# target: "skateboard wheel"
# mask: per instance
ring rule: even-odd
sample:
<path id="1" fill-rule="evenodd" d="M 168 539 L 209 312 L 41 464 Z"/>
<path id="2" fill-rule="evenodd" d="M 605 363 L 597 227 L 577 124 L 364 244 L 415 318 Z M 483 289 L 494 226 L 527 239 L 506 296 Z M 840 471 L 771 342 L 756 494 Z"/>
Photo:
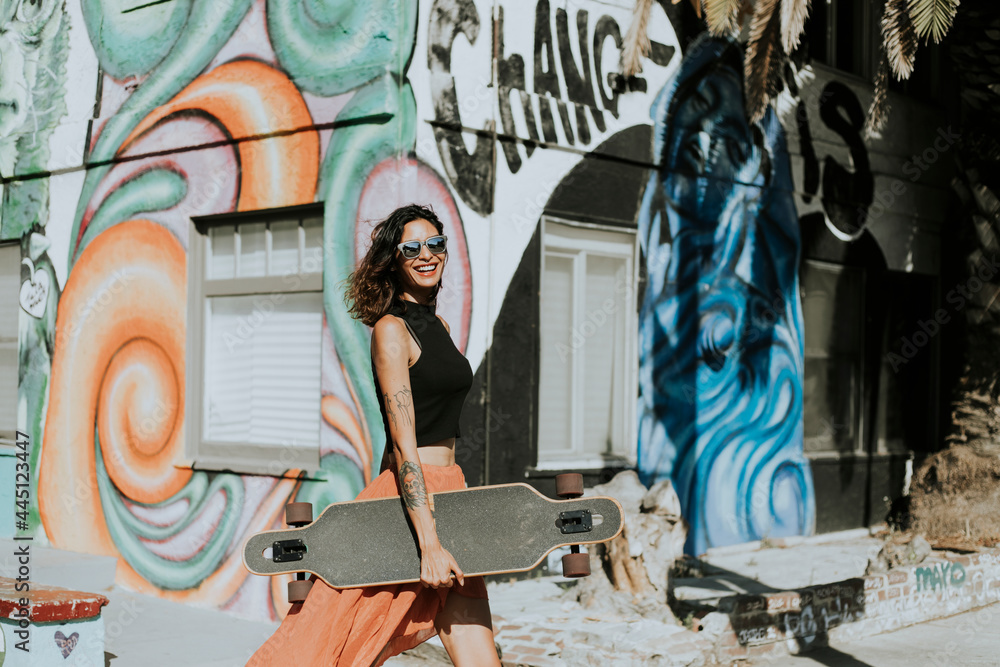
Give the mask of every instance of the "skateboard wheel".
<path id="1" fill-rule="evenodd" d="M 300 580 L 296 579 L 288 583 L 288 599 L 290 603 L 296 603 L 303 602 L 306 598 L 313 584 L 313 581 L 308 579 Z"/>
<path id="2" fill-rule="evenodd" d="M 590 559 L 588 553 L 572 553 L 563 555 L 562 559 L 563 577 L 575 578 L 587 576 L 591 575 Z"/>
<path id="3" fill-rule="evenodd" d="M 582 496 L 584 488 L 582 475 L 579 473 L 566 473 L 555 476 L 556 491 L 556 495 L 561 498 L 574 498 Z"/>
<path id="4" fill-rule="evenodd" d="M 292 502 L 285 505 L 285 520 L 287 525 L 292 526 L 303 526 L 313 522 L 312 504 L 307 502 Z"/>

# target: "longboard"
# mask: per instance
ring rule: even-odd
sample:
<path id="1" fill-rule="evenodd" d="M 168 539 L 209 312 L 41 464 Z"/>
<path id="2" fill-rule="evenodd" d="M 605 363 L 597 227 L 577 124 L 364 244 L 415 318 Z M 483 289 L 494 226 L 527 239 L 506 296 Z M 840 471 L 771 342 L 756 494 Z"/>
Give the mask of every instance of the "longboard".
<path id="1" fill-rule="evenodd" d="M 621 505 L 609 497 L 587 497 L 564 500 L 550 500 L 526 484 L 515 483 L 432 494 L 436 526 L 441 544 L 453 555 L 466 576 L 510 573 L 533 569 L 555 548 L 609 541 L 620 533 L 623 525 Z M 304 572 L 316 574 L 334 589 L 416 582 L 420 580 L 420 558 L 415 534 L 400 497 L 333 503 L 312 523 L 303 527 L 257 533 L 248 539 L 243 550 L 243 564 L 253 574 L 270 575 Z"/>

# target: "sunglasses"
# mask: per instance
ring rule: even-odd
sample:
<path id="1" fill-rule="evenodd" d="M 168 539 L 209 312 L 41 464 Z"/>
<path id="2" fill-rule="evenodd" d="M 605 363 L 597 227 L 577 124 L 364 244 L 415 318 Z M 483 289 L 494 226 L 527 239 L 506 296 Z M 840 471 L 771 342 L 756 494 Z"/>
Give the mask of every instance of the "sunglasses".
<path id="1" fill-rule="evenodd" d="M 446 252 L 447 248 L 447 236 L 443 235 L 439 235 L 430 237 L 423 241 L 419 241 L 413 240 L 404 242 L 397 245 L 398 249 L 404 258 L 411 259 L 418 257 L 421 252 L 422 246 L 426 246 L 431 253 L 436 254 L 442 254 Z"/>

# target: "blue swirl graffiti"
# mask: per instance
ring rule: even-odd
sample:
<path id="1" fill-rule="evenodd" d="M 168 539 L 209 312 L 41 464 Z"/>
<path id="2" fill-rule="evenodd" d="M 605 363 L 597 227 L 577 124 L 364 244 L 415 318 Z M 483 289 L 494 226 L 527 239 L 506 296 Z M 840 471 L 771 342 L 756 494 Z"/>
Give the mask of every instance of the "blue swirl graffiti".
<path id="1" fill-rule="evenodd" d="M 668 477 L 675 486 L 690 526 L 686 551 L 701 554 L 709 547 L 812 532 L 815 512 L 811 471 L 803 454 L 803 324 L 798 292 L 800 238 L 784 132 L 770 109 L 760 123 L 749 123 L 744 110 L 742 50 L 733 42 L 703 35 L 691 45 L 677 73 L 658 95 L 652 108 L 656 164 L 645 192 L 638 225 L 648 279 L 640 314 L 639 473 L 647 485 Z"/>

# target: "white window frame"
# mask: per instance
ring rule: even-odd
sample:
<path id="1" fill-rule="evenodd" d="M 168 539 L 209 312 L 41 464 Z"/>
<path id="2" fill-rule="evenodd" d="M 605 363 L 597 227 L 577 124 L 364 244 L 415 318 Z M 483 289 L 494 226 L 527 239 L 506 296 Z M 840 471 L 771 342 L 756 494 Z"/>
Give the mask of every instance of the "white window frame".
<path id="1" fill-rule="evenodd" d="M 210 242 L 208 234 L 211 228 L 221 226 L 236 227 L 246 224 L 265 222 L 274 223 L 323 217 L 323 205 L 319 203 L 259 211 L 241 212 L 193 218 L 189 227 L 187 328 L 186 351 L 187 361 L 185 403 L 185 461 L 177 467 L 280 476 L 290 469 L 311 472 L 318 470 L 320 445 L 318 432 L 315 447 L 288 447 L 280 443 L 268 444 L 214 441 L 204 438 L 204 403 L 206 399 L 205 356 L 205 336 L 210 297 L 225 296 L 309 293 L 323 291 L 322 260 L 318 271 L 293 274 L 296 280 L 289 280 L 287 275 L 208 280 L 205 268 Z M 299 252 L 301 268 L 304 255 L 303 231 L 300 226 Z M 241 256 L 238 234 L 233 255 Z M 271 237 L 270 232 L 266 236 L 266 252 L 270 253 Z M 321 351 L 317 350 L 316 364 L 321 365 Z M 317 411 L 320 398 L 317 392 Z"/>
<path id="2" fill-rule="evenodd" d="M 21 314 L 20 296 L 21 278 L 21 252 L 19 243 L 14 241 L 0 243 L 0 252 L 5 256 L 2 265 L 5 269 L 14 272 L 10 281 L 12 288 L 3 290 L 1 298 L 13 300 L 11 311 L 14 315 L 13 337 L 0 336 L 0 347 L 13 350 L 15 360 L 13 382 L 13 394 L 15 398 L 13 408 L 14 422 L 9 429 L 5 428 L 3 423 L 0 423 L 0 446 L 15 446 L 17 438 L 17 418 L 19 370 L 18 365 L 18 342 L 19 318 L 27 316 Z M 0 382 L 10 383 L 12 378 L 0 377 Z M 5 412 L 9 410 L 11 406 L 1 406 Z M 13 258 L 17 261 L 7 261 Z M 11 258 L 6 257 L 9 253 Z"/>
<path id="3" fill-rule="evenodd" d="M 589 223 L 547 216 L 541 218 L 541 263 L 539 285 L 540 318 L 544 308 L 542 301 L 545 291 L 544 282 L 546 257 L 551 252 L 579 257 L 580 253 L 625 259 L 627 266 L 626 271 L 630 277 L 622 301 L 627 305 L 622 311 L 626 319 L 624 337 L 626 348 L 623 352 L 626 364 L 621 395 L 623 420 L 621 435 L 622 451 L 597 456 L 580 452 L 583 426 L 583 399 L 581 383 L 583 375 L 584 355 L 573 349 L 572 377 L 571 433 L 569 438 L 574 447 L 570 452 L 544 453 L 539 432 L 541 418 L 536 420 L 537 457 L 535 470 L 574 470 L 601 469 L 610 466 L 630 467 L 635 465 L 637 448 L 638 316 L 636 309 L 636 288 L 638 284 L 638 236 L 635 229 Z M 573 329 L 580 327 L 584 313 L 584 289 L 574 289 L 573 316 Z M 621 237 L 621 241 L 611 245 L 593 238 L 594 234 L 586 234 L 589 229 L 603 234 L 612 233 Z M 575 259 L 573 282 L 578 287 L 585 279 L 585 263 Z M 572 238 L 574 233 L 580 234 L 579 238 Z"/>

